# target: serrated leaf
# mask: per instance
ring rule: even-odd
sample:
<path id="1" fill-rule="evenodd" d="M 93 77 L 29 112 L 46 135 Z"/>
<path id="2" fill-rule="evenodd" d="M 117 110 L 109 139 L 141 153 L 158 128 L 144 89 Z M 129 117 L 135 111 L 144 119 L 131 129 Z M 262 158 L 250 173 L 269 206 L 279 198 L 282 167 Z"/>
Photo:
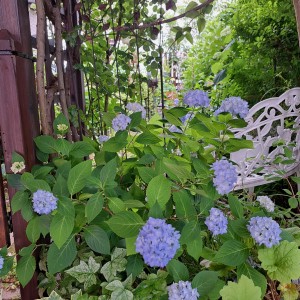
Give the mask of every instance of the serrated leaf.
<path id="1" fill-rule="evenodd" d="M 54 291 L 52 291 L 50 295 L 48 296 L 50 297 L 44 297 L 40 299 L 42 300 L 63 300 L 65 299 L 61 298 L 61 296 Z"/>
<path id="2" fill-rule="evenodd" d="M 107 141 L 103 144 L 103 149 L 104 151 L 113 152 L 117 152 L 124 148 L 127 144 L 127 140 L 128 132 L 126 131 L 120 131 L 113 137 L 112 137 Z"/>
<path id="3" fill-rule="evenodd" d="M 180 240 L 181 244 L 187 244 L 199 237 L 201 230 L 198 221 L 194 220 L 186 224 L 185 225 L 182 230 Z"/>
<path id="4" fill-rule="evenodd" d="M 125 210 L 126 209 L 125 204 L 121 199 L 115 197 L 111 197 L 110 199 L 109 197 L 108 205 L 110 209 L 113 213 L 117 213 Z"/>
<path id="5" fill-rule="evenodd" d="M 295 242 L 282 241 L 281 243 L 270 248 L 258 249 L 258 257 L 262 264 L 261 263 L 262 268 L 266 270 L 268 274 L 271 279 L 280 281 L 282 283 L 288 283 L 292 280 L 298 279 L 300 276 L 300 250 Z"/>
<path id="6" fill-rule="evenodd" d="M 70 194 L 73 195 L 78 192 L 85 186 L 86 182 L 86 178 L 90 176 L 92 171 L 92 162 L 93 161 L 89 160 L 80 163 L 71 169 L 69 175 L 67 183 Z"/>
<path id="7" fill-rule="evenodd" d="M 84 233 L 83 235 L 85 239 L 88 246 L 94 251 L 103 254 L 109 254 L 110 252 L 110 243 L 108 237 L 106 233 L 103 229 L 96 225 L 90 225 L 84 229 Z"/>
<path id="8" fill-rule="evenodd" d="M 62 246 L 67 240 L 72 232 L 74 226 L 75 210 L 72 201 L 67 198 L 63 197 L 59 199 L 57 212 L 53 218 L 50 225 L 50 233 L 51 237 L 58 248 L 61 248 Z"/>
<path id="9" fill-rule="evenodd" d="M 247 246 L 241 242 L 240 242 L 236 240 L 229 240 L 225 242 L 224 243 L 218 251 L 215 257 L 214 256 L 214 261 L 230 266 L 237 266 L 245 262 L 249 255 L 249 250 Z"/>
<path id="10" fill-rule="evenodd" d="M 199 34 L 200 33 L 204 30 L 206 24 L 206 20 L 201 16 L 200 16 L 197 21 L 197 26 Z"/>
<path id="11" fill-rule="evenodd" d="M 187 267 L 181 262 L 175 259 L 172 259 L 167 265 L 167 270 L 174 280 L 174 282 L 179 282 L 180 280 L 185 281 L 189 279 L 189 272 Z"/>
<path id="12" fill-rule="evenodd" d="M 57 145 L 56 141 L 52 136 L 42 135 L 35 138 L 34 141 L 39 150 L 43 152 L 44 153 L 49 154 L 56 153 L 57 151 L 56 149 Z"/>
<path id="13" fill-rule="evenodd" d="M 228 201 L 230 209 L 233 215 L 238 218 L 242 218 L 243 216 L 243 207 L 238 198 L 230 194 L 228 196 Z"/>
<path id="14" fill-rule="evenodd" d="M 239 266 L 238 265 L 237 271 L 238 279 L 240 279 L 242 275 L 244 275 L 253 281 L 254 285 L 260 287 L 261 289 L 261 294 L 262 296 L 265 295 L 267 287 L 267 281 L 265 276 L 261 273 L 246 263 L 243 264 Z"/>
<path id="15" fill-rule="evenodd" d="M 29 190 L 33 193 L 37 191 L 38 190 L 51 191 L 51 189 L 49 185 L 46 181 L 39 179 L 35 179 L 31 173 L 26 172 L 22 174 L 21 179 L 21 183 Z"/>
<path id="16" fill-rule="evenodd" d="M 31 255 L 27 256 L 24 256 L 19 260 L 16 268 L 16 272 L 18 279 L 24 288 L 27 284 L 31 279 L 34 273 L 36 267 L 36 263 L 35 258 Z"/>
<path id="17" fill-rule="evenodd" d="M 128 277 L 131 273 L 133 277 L 134 277 L 138 276 L 143 270 L 144 263 L 140 256 L 138 255 L 132 255 L 127 258 L 127 261 L 126 270 Z"/>
<path id="18" fill-rule="evenodd" d="M 187 248 L 187 251 L 189 255 L 193 257 L 196 261 L 198 261 L 200 257 L 202 252 L 203 244 L 202 239 L 200 234 L 197 238 L 191 241 L 186 244 Z"/>
<path id="19" fill-rule="evenodd" d="M 197 218 L 197 213 L 192 201 L 193 201 L 190 195 L 185 190 L 181 190 L 179 191 L 173 192 L 173 199 L 175 203 L 176 216 L 181 219 L 190 221 L 192 220 L 196 220 Z"/>
<path id="20" fill-rule="evenodd" d="M 138 214 L 131 211 L 123 211 L 111 217 L 107 222 L 112 231 L 121 237 L 126 238 L 136 236 L 138 233 L 140 228 L 144 225 L 144 221 L 143 220 Z"/>
<path id="21" fill-rule="evenodd" d="M 53 243 L 50 245 L 47 256 L 47 263 L 48 269 L 50 274 L 54 274 L 61 271 L 71 265 L 75 258 L 77 253 L 76 245 L 74 236 L 73 234 L 59 250 L 56 245 Z"/>
<path id="22" fill-rule="evenodd" d="M 100 264 L 97 263 L 94 258 L 90 256 L 89 259 L 88 264 L 83 261 L 80 261 L 79 265 L 76 266 L 70 269 L 65 271 L 67 273 L 73 277 L 76 278 L 77 282 L 84 283 L 84 289 L 86 290 L 93 285 L 97 283 L 97 278 L 95 274 L 97 273 L 100 268 Z"/>
<path id="23" fill-rule="evenodd" d="M 87 218 L 89 224 L 102 210 L 104 202 L 104 200 L 101 193 L 99 193 L 99 192 L 95 194 L 89 199 L 85 208 L 85 215 Z"/>
<path id="24" fill-rule="evenodd" d="M 160 142 L 161 140 L 157 136 L 153 134 L 149 131 L 144 131 L 143 133 L 139 135 L 136 139 L 136 142 L 140 144 L 156 144 Z"/>
<path id="25" fill-rule="evenodd" d="M 163 208 L 164 208 L 171 195 L 171 182 L 163 175 L 159 175 L 155 177 L 150 181 L 146 191 L 146 194 L 148 199 L 148 203 L 151 208 L 156 202 Z"/>
<path id="26" fill-rule="evenodd" d="M 195 276 L 192 282 L 192 286 L 193 288 L 197 288 L 198 292 L 201 296 L 202 297 L 208 294 L 212 289 L 215 285 L 218 279 L 218 275 L 217 272 L 211 271 L 201 271 Z"/>
<path id="27" fill-rule="evenodd" d="M 79 141 L 73 144 L 72 145 L 69 152 L 69 155 L 76 158 L 81 158 L 87 156 L 92 153 L 96 151 L 92 145 L 90 143 L 82 141 Z"/>
<path id="28" fill-rule="evenodd" d="M 230 282 L 220 291 L 220 295 L 221 295 L 223 300 L 259 300 L 261 299 L 261 290 L 259 287 L 255 286 L 252 280 L 247 277 L 243 275 L 242 275 L 238 283 Z"/>

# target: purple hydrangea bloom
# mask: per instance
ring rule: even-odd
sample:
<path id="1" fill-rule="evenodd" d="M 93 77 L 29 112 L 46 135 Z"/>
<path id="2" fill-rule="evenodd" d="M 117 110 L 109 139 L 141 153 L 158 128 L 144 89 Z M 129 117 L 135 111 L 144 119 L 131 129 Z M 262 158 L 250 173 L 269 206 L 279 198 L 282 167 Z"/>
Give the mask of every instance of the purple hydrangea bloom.
<path id="1" fill-rule="evenodd" d="M 4 259 L 0 254 L 0 270 L 2 270 L 4 263 Z"/>
<path id="2" fill-rule="evenodd" d="M 246 226 L 251 235 L 254 240 L 260 245 L 264 244 L 267 248 L 271 248 L 274 245 L 278 244 L 281 239 L 280 234 L 281 234 L 281 230 L 278 223 L 274 221 L 271 217 L 252 217 L 249 222 L 250 223 Z"/>
<path id="3" fill-rule="evenodd" d="M 183 102 L 189 106 L 192 107 L 208 107 L 210 102 L 210 100 L 207 93 L 203 91 L 199 90 L 194 90 L 187 92 L 184 96 Z"/>
<path id="4" fill-rule="evenodd" d="M 171 300 L 197 300 L 199 296 L 199 294 L 196 287 L 193 289 L 190 282 L 188 281 L 179 281 L 178 283 L 174 283 L 166 289 L 168 289 L 168 299 Z"/>
<path id="5" fill-rule="evenodd" d="M 214 175 L 213 182 L 216 189 L 220 195 L 228 194 L 228 193 L 232 191 L 234 185 L 237 181 L 237 173 L 236 169 L 233 164 L 228 161 L 225 159 L 221 159 L 212 164 L 212 168 L 214 171 Z"/>
<path id="6" fill-rule="evenodd" d="M 145 119 L 146 117 L 146 111 L 144 107 L 140 104 L 135 102 L 136 103 L 129 103 L 126 105 L 126 109 L 132 112 L 141 112 L 142 114 L 142 118 Z"/>
<path id="7" fill-rule="evenodd" d="M 178 106 L 180 102 L 179 99 L 176 98 L 176 100 L 175 98 L 173 102 L 174 106 Z"/>
<path id="8" fill-rule="evenodd" d="M 127 116 L 124 114 L 118 114 L 112 121 L 112 126 L 113 128 L 116 132 L 121 130 L 126 130 L 127 127 L 131 121 L 131 118 Z"/>
<path id="9" fill-rule="evenodd" d="M 248 102 L 244 100 L 243 100 L 239 97 L 229 97 L 222 102 L 220 107 L 215 111 L 215 115 L 217 115 L 223 112 L 227 112 L 232 114 L 233 116 L 237 116 L 238 114 L 241 118 L 245 118 L 247 115 L 249 111 Z"/>
<path id="10" fill-rule="evenodd" d="M 194 116 L 192 112 L 187 113 L 185 116 L 184 116 L 180 118 L 181 122 L 184 123 L 185 123 L 193 118 Z"/>
<path id="11" fill-rule="evenodd" d="M 180 247 L 179 241 L 180 233 L 174 229 L 171 225 L 166 223 L 165 220 L 150 217 L 146 223 L 140 231 L 136 241 L 136 251 L 142 255 L 144 260 L 146 264 L 152 267 L 158 267 L 162 268 L 166 266 L 170 260 L 174 258 L 176 252 Z"/>
<path id="12" fill-rule="evenodd" d="M 219 209 L 215 208 L 211 208 L 210 213 L 210 215 L 206 218 L 205 223 L 209 230 L 212 232 L 213 236 L 226 233 L 227 231 L 228 220 L 227 219 L 223 212 Z"/>
<path id="13" fill-rule="evenodd" d="M 100 135 L 98 138 L 99 143 L 103 143 L 107 141 L 108 139 L 109 141 L 109 137 L 106 135 Z"/>
<path id="14" fill-rule="evenodd" d="M 175 126 L 176 125 L 171 125 L 169 129 L 170 132 L 175 133 L 182 133 L 182 130 Z"/>
<path id="15" fill-rule="evenodd" d="M 58 199 L 50 192 L 42 190 L 37 190 L 37 191 L 33 193 L 33 201 L 32 199 L 33 205 L 33 210 L 37 213 L 41 215 L 44 214 L 48 214 L 50 213 L 57 208 L 57 203 Z"/>

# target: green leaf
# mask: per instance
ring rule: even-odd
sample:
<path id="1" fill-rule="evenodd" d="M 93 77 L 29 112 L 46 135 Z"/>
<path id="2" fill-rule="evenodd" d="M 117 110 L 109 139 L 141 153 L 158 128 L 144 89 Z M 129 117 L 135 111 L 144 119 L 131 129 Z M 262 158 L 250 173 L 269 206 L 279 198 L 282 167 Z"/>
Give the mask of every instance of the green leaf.
<path id="1" fill-rule="evenodd" d="M 127 140 L 128 132 L 126 131 L 120 131 L 116 133 L 115 137 L 112 137 L 107 141 L 103 144 L 103 149 L 104 151 L 113 152 L 117 152 L 124 148 L 127 144 Z"/>
<path id="2" fill-rule="evenodd" d="M 32 174 L 33 174 L 35 178 L 42 179 L 53 170 L 53 167 L 47 166 L 39 166 L 39 167 L 34 170 L 34 172 L 32 169 Z"/>
<path id="3" fill-rule="evenodd" d="M 201 296 L 202 297 L 206 296 L 212 290 L 216 283 L 218 279 L 218 273 L 213 271 L 201 271 L 196 275 L 192 281 L 192 286 L 193 288 L 197 288 L 198 292 Z"/>
<path id="4" fill-rule="evenodd" d="M 31 173 L 26 172 L 22 174 L 21 179 L 21 183 L 29 190 L 33 193 L 40 189 L 40 190 L 49 191 L 50 193 L 51 189 L 49 185 L 46 181 L 38 179 L 35 179 Z"/>
<path id="5" fill-rule="evenodd" d="M 148 184 L 151 180 L 152 179 L 156 176 L 156 174 L 155 170 L 149 167 L 138 167 L 137 169 L 140 176 L 143 181 Z"/>
<path id="6" fill-rule="evenodd" d="M 186 244 L 187 246 L 187 251 L 189 255 L 193 257 L 196 261 L 198 261 L 201 255 L 203 247 L 203 244 L 201 235 L 200 234 L 197 238 L 191 241 Z"/>
<path id="7" fill-rule="evenodd" d="M 103 229 L 96 225 L 91 225 L 85 228 L 84 229 L 84 233 L 83 235 L 85 239 L 88 246 L 94 251 L 98 253 L 105 254 L 110 254 L 110 243 L 108 237 L 106 233 Z"/>
<path id="8" fill-rule="evenodd" d="M 110 161 L 101 169 L 100 174 L 100 180 L 104 187 L 108 185 L 110 185 L 111 182 L 114 182 L 115 176 L 116 178 L 117 168 L 117 163 L 115 158 Z"/>
<path id="9" fill-rule="evenodd" d="M 18 190 L 23 190 L 25 189 L 22 183 L 21 182 L 21 175 L 19 174 L 6 174 L 7 179 L 9 186 L 10 186 Z"/>
<path id="10" fill-rule="evenodd" d="M 163 163 L 165 166 L 167 174 L 173 179 L 181 181 L 186 181 L 187 179 L 191 179 L 193 176 L 191 172 L 191 166 L 188 164 L 187 163 L 176 160 L 174 160 L 167 158 L 163 158 Z"/>
<path id="11" fill-rule="evenodd" d="M 62 246 L 67 240 L 72 232 L 74 226 L 75 210 L 72 202 L 69 198 L 61 197 L 58 202 L 58 207 L 57 212 L 53 218 L 50 225 L 50 233 L 51 237 L 58 248 L 61 248 Z"/>
<path id="12" fill-rule="evenodd" d="M 89 258 L 88 264 L 83 261 L 80 261 L 79 265 L 76 266 L 70 269 L 65 271 L 65 273 L 67 273 L 73 277 L 76 278 L 77 282 L 84 283 L 84 289 L 86 290 L 93 285 L 97 283 L 97 279 L 96 274 L 100 268 L 100 263 L 99 265 L 91 255 Z"/>
<path id="13" fill-rule="evenodd" d="M 71 265 L 75 258 L 77 254 L 76 244 L 75 239 L 73 234 L 59 250 L 56 245 L 53 243 L 50 245 L 47 256 L 47 263 L 48 269 L 50 274 L 54 274 L 61 271 Z"/>
<path id="14" fill-rule="evenodd" d="M 56 142 L 56 148 L 57 152 L 61 153 L 64 156 L 69 156 L 69 153 L 72 147 L 72 144 L 68 141 L 64 139 L 58 139 Z"/>
<path id="15" fill-rule="evenodd" d="M 237 271 L 238 279 L 240 279 L 243 274 L 253 281 L 254 285 L 260 287 L 261 289 L 261 294 L 262 296 L 265 295 L 267 287 L 267 281 L 265 276 L 255 269 L 248 264 L 247 263 L 241 264 L 243 265 L 238 266 Z"/>
<path id="16" fill-rule="evenodd" d="M 40 235 L 40 218 L 37 216 L 36 216 L 32 219 L 31 219 L 26 228 L 26 233 L 27 237 L 30 242 L 34 243 L 39 239 Z"/>
<path id="17" fill-rule="evenodd" d="M 73 195 L 78 192 L 85 186 L 87 177 L 91 176 L 92 167 L 92 163 L 91 159 L 86 161 L 82 162 L 77 165 L 71 169 L 69 175 L 67 183 L 70 194 Z"/>
<path id="18" fill-rule="evenodd" d="M 121 237 L 126 238 L 135 236 L 139 233 L 139 229 L 144 225 L 144 221 L 143 220 L 138 214 L 131 211 L 123 211 L 111 217 L 107 222 L 112 231 Z"/>
<path id="19" fill-rule="evenodd" d="M 233 138 L 231 138 L 227 141 L 223 143 L 226 145 L 226 151 L 230 152 L 234 152 L 243 149 L 253 149 L 253 142 L 249 140 Z"/>
<path id="20" fill-rule="evenodd" d="M 17 152 L 13 152 L 12 155 L 12 163 L 19 162 L 25 162 L 25 161 L 22 155 L 18 154 Z"/>
<path id="21" fill-rule="evenodd" d="M 195 220 L 185 224 L 181 232 L 180 240 L 181 244 L 187 244 L 198 238 L 201 232 L 201 230 L 199 224 L 197 220 Z"/>
<path id="22" fill-rule="evenodd" d="M 131 273 L 133 277 L 134 277 L 138 276 L 143 270 L 144 263 L 140 256 L 138 255 L 132 255 L 127 258 L 127 261 L 126 270 L 128 277 Z"/>
<path id="23" fill-rule="evenodd" d="M 59 173 L 56 181 L 53 187 L 53 194 L 58 197 L 65 196 L 63 197 L 68 197 L 70 195 L 69 192 L 67 184 L 67 180 L 60 174 Z"/>
<path id="24" fill-rule="evenodd" d="M 11 204 L 12 212 L 15 213 L 20 210 L 21 210 L 24 204 L 24 202 L 29 201 L 29 196 L 28 192 L 25 192 L 19 191 L 15 193 L 11 201 Z"/>
<path id="25" fill-rule="evenodd" d="M 110 199 L 109 197 L 108 205 L 110 209 L 113 213 L 117 213 L 125 210 L 126 209 L 124 201 L 123 201 L 120 199 L 115 197 L 111 197 Z"/>
<path id="26" fill-rule="evenodd" d="M 243 207 L 242 205 L 237 197 L 230 194 L 228 196 L 228 201 L 230 208 L 231 211 L 234 216 L 238 218 L 242 218 L 243 216 Z"/>
<path id="27" fill-rule="evenodd" d="M 87 218 L 89 224 L 102 210 L 104 202 L 104 200 L 101 193 L 99 192 L 95 194 L 89 199 L 85 208 L 85 215 Z"/>
<path id="28" fill-rule="evenodd" d="M 241 242 L 240 242 L 236 240 L 229 240 L 225 242 L 224 243 L 219 250 L 214 258 L 214 261 L 230 266 L 237 266 L 245 262 L 249 255 L 249 250 L 247 246 Z"/>
<path id="29" fill-rule="evenodd" d="M 198 219 L 197 218 L 197 213 L 195 208 L 193 204 L 193 201 L 191 197 L 188 193 L 187 191 L 182 189 L 182 190 L 174 192 L 173 193 L 173 199 L 175 203 L 176 216 L 181 219 L 187 220 L 189 221 Z"/>
<path id="30" fill-rule="evenodd" d="M 206 24 L 206 20 L 201 16 L 197 19 L 197 24 L 198 32 L 201 33 L 204 29 Z M 213 71 L 215 74 L 217 73 Z"/>
<path id="31" fill-rule="evenodd" d="M 31 255 L 27 256 L 24 256 L 19 260 L 16 268 L 16 272 L 18 279 L 24 288 L 27 284 L 31 279 L 34 273 L 36 267 L 36 263 L 35 258 Z"/>
<path id="32" fill-rule="evenodd" d="M 133 236 L 135 237 L 130 237 L 125 239 L 126 248 L 127 254 L 127 256 L 133 255 L 137 253 L 136 251 L 136 247 L 135 243 L 136 243 L 137 236 Z"/>
<path id="33" fill-rule="evenodd" d="M 156 144 L 160 142 L 162 140 L 156 136 L 149 131 L 147 131 L 149 130 L 145 131 L 136 138 L 136 142 L 140 144 Z"/>
<path id="34" fill-rule="evenodd" d="M 78 141 L 73 144 L 70 150 L 69 155 L 74 157 L 75 158 L 81 158 L 87 156 L 92 153 L 96 151 L 92 145 L 87 142 L 82 141 Z"/>
<path id="35" fill-rule="evenodd" d="M 105 264 L 103 266 L 100 271 L 108 282 L 112 281 L 116 276 L 117 272 L 121 272 L 125 270 L 127 262 L 125 258 L 126 254 L 126 249 L 119 248 L 115 248 L 114 252 L 112 253 L 111 260 Z"/>
<path id="36" fill-rule="evenodd" d="M 50 295 L 48 296 L 50 297 L 44 297 L 40 299 L 42 300 L 63 300 L 65 299 L 61 298 L 61 296 L 54 291 L 52 291 Z"/>
<path id="37" fill-rule="evenodd" d="M 300 250 L 295 242 L 282 241 L 281 243 L 270 248 L 258 249 L 258 259 L 262 262 L 261 267 L 267 271 L 268 275 L 271 279 L 280 281 L 282 283 L 288 283 L 292 280 L 297 280 L 300 276 Z"/>
<path id="38" fill-rule="evenodd" d="M 35 138 L 34 141 L 39 150 L 43 152 L 44 153 L 49 154 L 56 153 L 57 151 L 57 143 L 55 139 L 51 136 L 43 135 Z"/>
<path id="39" fill-rule="evenodd" d="M 221 295 L 223 300 L 259 300 L 261 299 L 261 290 L 259 287 L 255 286 L 252 280 L 247 277 L 243 275 L 242 275 L 238 283 L 230 282 L 220 291 L 220 295 Z"/>
<path id="40" fill-rule="evenodd" d="M 189 272 L 186 266 L 181 262 L 177 260 L 173 259 L 167 264 L 167 270 L 174 280 L 174 282 L 179 282 L 180 280 L 185 281 L 189 279 Z"/>
<path id="41" fill-rule="evenodd" d="M 171 195 L 171 182 L 163 175 L 159 175 L 155 177 L 150 181 L 146 191 L 146 194 L 148 198 L 148 203 L 151 208 L 156 202 L 163 208 L 163 210 Z"/>

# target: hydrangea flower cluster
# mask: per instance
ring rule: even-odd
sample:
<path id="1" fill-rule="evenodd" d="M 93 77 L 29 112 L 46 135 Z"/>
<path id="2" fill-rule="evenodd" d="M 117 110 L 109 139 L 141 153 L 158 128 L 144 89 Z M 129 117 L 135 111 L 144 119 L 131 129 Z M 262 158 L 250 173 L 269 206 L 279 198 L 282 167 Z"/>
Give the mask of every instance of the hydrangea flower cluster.
<path id="1" fill-rule="evenodd" d="M 18 162 L 14 162 L 11 167 L 11 171 L 15 174 L 16 174 L 24 170 L 25 168 L 25 163 L 22 161 Z"/>
<path id="2" fill-rule="evenodd" d="M 257 200 L 260 204 L 263 207 L 269 212 L 274 212 L 275 206 L 271 199 L 267 196 L 259 196 L 258 195 Z"/>
<path id="3" fill-rule="evenodd" d="M 4 259 L 0 254 L 0 270 L 2 270 L 4 263 Z"/>
<path id="4" fill-rule="evenodd" d="M 237 181 L 237 173 L 236 169 L 233 164 L 228 161 L 225 159 L 221 159 L 212 164 L 212 168 L 214 171 L 214 175 L 213 182 L 219 194 L 222 195 L 227 194 L 232 191 L 234 185 Z"/>
<path id="5" fill-rule="evenodd" d="M 173 100 L 175 101 L 173 102 L 174 106 L 178 106 L 180 103 L 179 99 L 177 98 Z"/>
<path id="6" fill-rule="evenodd" d="M 127 116 L 124 114 L 118 114 L 112 121 L 112 127 L 116 132 L 121 130 L 121 131 L 126 129 L 130 122 L 131 122 L 131 118 Z"/>
<path id="7" fill-rule="evenodd" d="M 245 118 L 247 115 L 249 111 L 248 102 L 244 100 L 243 100 L 239 97 L 229 97 L 222 102 L 220 107 L 215 111 L 215 115 L 217 115 L 223 112 L 228 112 L 235 116 L 239 115 L 241 118 Z"/>
<path id="8" fill-rule="evenodd" d="M 187 105 L 191 107 L 208 107 L 210 103 L 210 100 L 207 93 L 203 91 L 199 90 L 194 90 L 186 93 L 184 96 L 183 102 Z"/>
<path id="9" fill-rule="evenodd" d="M 217 208 L 211 208 L 210 213 L 210 215 L 206 218 L 205 223 L 209 230 L 212 232 L 213 236 L 226 233 L 227 231 L 228 220 L 227 219 L 223 212 L 219 209 Z"/>
<path id="10" fill-rule="evenodd" d="M 178 283 L 174 283 L 166 289 L 168 289 L 168 299 L 171 300 L 197 300 L 199 296 L 199 294 L 196 288 L 193 289 L 190 282 L 188 281 L 179 281 Z"/>
<path id="11" fill-rule="evenodd" d="M 108 139 L 109 141 L 109 137 L 106 135 L 100 135 L 98 138 L 99 143 L 103 143 L 107 141 Z"/>
<path id="12" fill-rule="evenodd" d="M 253 239 L 260 245 L 264 244 L 266 247 L 270 248 L 275 245 L 278 244 L 281 239 L 280 235 L 281 231 L 281 230 L 278 223 L 273 220 L 269 217 L 252 217 L 250 220 L 248 226 L 247 224 L 247 229 L 248 229 Z"/>
<path id="13" fill-rule="evenodd" d="M 126 105 L 126 109 L 132 112 L 141 112 L 142 114 L 142 118 L 145 119 L 146 117 L 146 112 L 145 108 L 140 104 L 135 102 L 133 103 L 129 103 Z"/>
<path id="14" fill-rule="evenodd" d="M 50 192 L 42 190 L 37 190 L 37 191 L 33 193 L 33 198 L 32 203 L 33 201 L 33 210 L 40 215 L 45 214 L 47 215 L 57 208 L 57 203 L 58 199 Z"/>
<path id="15" fill-rule="evenodd" d="M 179 241 L 180 233 L 174 229 L 171 225 L 166 223 L 165 220 L 150 217 L 146 223 L 140 231 L 136 241 L 136 251 L 142 255 L 144 260 L 146 264 L 152 267 L 158 267 L 162 268 L 166 266 L 170 260 L 174 258 L 176 252 L 180 247 Z"/>

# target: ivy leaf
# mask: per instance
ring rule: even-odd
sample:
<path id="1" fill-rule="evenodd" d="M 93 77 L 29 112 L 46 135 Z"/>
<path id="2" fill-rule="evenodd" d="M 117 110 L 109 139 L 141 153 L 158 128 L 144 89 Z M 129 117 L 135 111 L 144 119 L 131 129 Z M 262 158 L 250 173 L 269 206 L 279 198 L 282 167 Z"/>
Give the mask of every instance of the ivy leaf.
<path id="1" fill-rule="evenodd" d="M 52 291 L 49 297 L 44 297 L 40 299 L 43 300 L 63 300 L 65 299 L 61 298 L 59 294 L 58 294 L 54 291 Z"/>
<path id="2" fill-rule="evenodd" d="M 247 277 L 243 275 L 242 275 L 238 283 L 230 282 L 220 291 L 220 295 L 221 295 L 223 300 L 259 300 L 261 299 L 261 290 L 259 287 L 255 286 L 252 280 Z"/>
<path id="3" fill-rule="evenodd" d="M 100 271 L 108 282 L 109 282 L 116 278 L 117 272 L 121 272 L 125 270 L 126 268 L 127 260 L 125 259 L 126 253 L 126 249 L 119 248 L 115 248 L 115 249 L 111 257 L 111 260 L 105 264 L 103 266 Z"/>
<path id="4" fill-rule="evenodd" d="M 263 269 L 267 270 L 268 275 L 271 279 L 280 281 L 282 283 L 288 283 L 292 280 L 297 280 L 300 276 L 300 250 L 295 242 L 282 241 L 281 243 L 271 248 L 258 249 L 258 257 L 262 264 L 261 264 Z"/>
<path id="5" fill-rule="evenodd" d="M 84 289 L 86 290 L 93 285 L 97 283 L 97 278 L 95 274 L 100 268 L 100 264 L 96 263 L 96 262 L 94 258 L 90 256 L 89 259 L 88 264 L 83 261 L 80 261 L 80 264 L 70 269 L 65 271 L 67 273 L 73 277 L 77 279 L 78 282 L 83 283 L 84 283 Z"/>

